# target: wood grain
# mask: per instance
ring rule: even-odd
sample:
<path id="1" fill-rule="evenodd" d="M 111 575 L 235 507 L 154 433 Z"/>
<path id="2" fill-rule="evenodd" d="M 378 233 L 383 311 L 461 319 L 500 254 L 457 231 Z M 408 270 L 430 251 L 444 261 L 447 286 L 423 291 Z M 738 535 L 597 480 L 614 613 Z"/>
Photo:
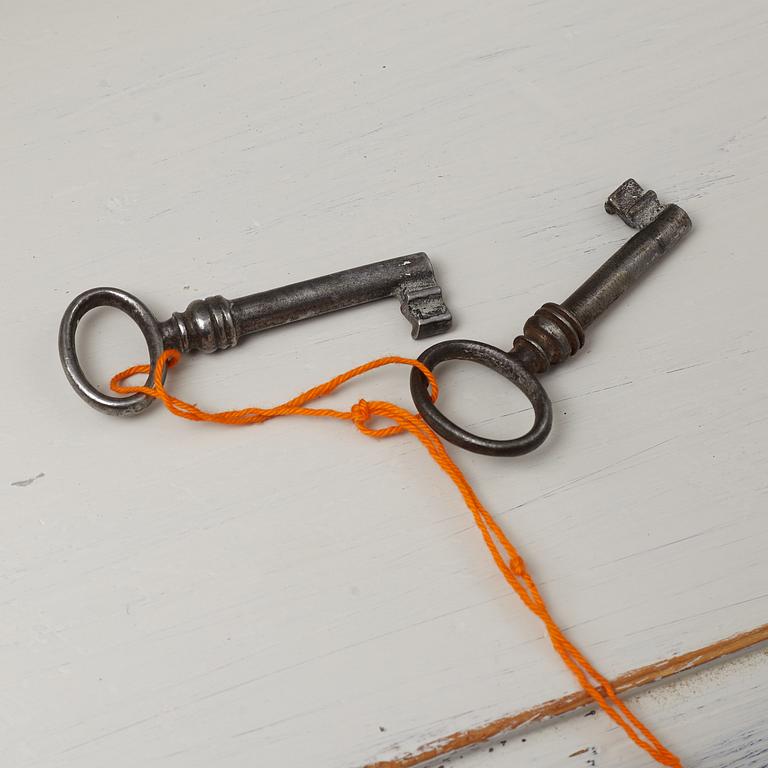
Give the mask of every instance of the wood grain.
<path id="1" fill-rule="evenodd" d="M 579 691 L 515 714 L 499 718 L 483 726 L 466 731 L 452 734 L 440 740 L 425 745 L 414 753 L 391 760 L 370 763 L 364 768 L 411 768 L 439 758 L 445 757 L 464 749 L 476 747 L 501 734 L 506 734 L 524 726 L 530 726 L 569 713 L 594 703 L 586 692 Z M 611 684 L 618 693 L 635 691 L 644 686 L 664 680 L 673 676 L 725 658 L 733 654 L 756 648 L 768 642 L 768 623 L 753 630 L 735 635 L 705 647 L 628 672 L 614 679 Z"/>
<path id="2" fill-rule="evenodd" d="M 652 720 L 658 732 L 679 745 L 678 753 L 684 765 L 700 768 L 764 768 L 768 762 L 768 735 L 765 731 L 765 692 L 768 681 L 768 649 L 747 651 L 670 677 L 662 684 L 648 686 L 626 696 L 630 704 L 642 718 Z M 531 727 L 500 735 L 480 745 L 431 762 L 432 768 L 502 768 L 506 766 L 531 765 L 542 768 L 650 768 L 652 764 L 640 749 L 626 749 L 626 738 L 601 710 L 588 709 Z"/>

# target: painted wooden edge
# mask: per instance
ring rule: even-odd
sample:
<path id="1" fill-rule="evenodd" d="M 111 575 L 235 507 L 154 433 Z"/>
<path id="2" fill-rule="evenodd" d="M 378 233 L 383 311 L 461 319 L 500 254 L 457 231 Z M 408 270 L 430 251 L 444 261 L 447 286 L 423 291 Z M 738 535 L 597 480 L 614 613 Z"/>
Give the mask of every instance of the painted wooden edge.
<path id="1" fill-rule="evenodd" d="M 393 759 L 366 764 L 363 768 L 410 768 L 463 749 L 481 744 L 491 738 L 524 726 L 568 713 L 592 703 L 591 697 L 583 690 L 544 703 L 518 713 L 507 715 L 472 729 L 454 733 L 424 745 L 415 752 Z M 768 623 L 750 631 L 735 635 L 699 649 L 630 671 L 613 680 L 613 685 L 617 692 L 622 693 L 641 687 L 754 647 L 768 641 Z"/>

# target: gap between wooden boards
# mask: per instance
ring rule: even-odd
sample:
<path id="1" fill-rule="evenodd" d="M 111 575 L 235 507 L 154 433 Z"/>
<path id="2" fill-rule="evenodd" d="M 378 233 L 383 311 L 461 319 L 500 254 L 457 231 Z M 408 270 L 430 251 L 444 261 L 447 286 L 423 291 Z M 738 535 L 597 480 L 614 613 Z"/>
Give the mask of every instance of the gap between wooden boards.
<path id="1" fill-rule="evenodd" d="M 464 731 L 460 731 L 424 745 L 416 751 L 394 759 L 365 764 L 364 768 L 412 768 L 432 760 L 445 757 L 452 753 L 479 745 L 498 735 L 554 717 L 566 714 L 591 704 L 593 699 L 584 691 L 579 691 L 544 703 L 518 713 L 504 716 L 481 726 Z M 750 649 L 768 641 L 768 623 L 757 628 L 722 640 L 702 648 L 630 671 L 611 681 L 617 693 L 630 691 L 665 679 L 685 671 L 719 660 L 736 653 Z"/>

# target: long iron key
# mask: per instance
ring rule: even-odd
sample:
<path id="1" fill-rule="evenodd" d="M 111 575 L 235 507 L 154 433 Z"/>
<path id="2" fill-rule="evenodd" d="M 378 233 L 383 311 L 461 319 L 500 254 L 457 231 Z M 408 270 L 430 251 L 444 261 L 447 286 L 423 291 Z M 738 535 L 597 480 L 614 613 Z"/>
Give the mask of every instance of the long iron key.
<path id="1" fill-rule="evenodd" d="M 169 320 L 158 322 L 147 307 L 133 295 L 116 288 L 95 288 L 81 294 L 72 301 L 62 318 L 59 334 L 59 352 L 66 376 L 75 390 L 88 404 L 105 413 L 117 415 L 129 415 L 142 412 L 153 400 L 140 394 L 123 397 L 105 395 L 93 387 L 84 375 L 76 354 L 75 337 L 78 323 L 89 310 L 101 306 L 110 306 L 122 310 L 138 324 L 148 345 L 152 366 L 164 349 L 211 352 L 234 347 L 243 336 L 331 312 L 390 297 L 398 298 L 402 314 L 411 322 L 413 339 L 429 337 L 447 331 L 452 324 L 452 316 L 445 304 L 430 261 L 425 253 L 382 261 L 232 300 L 219 296 L 193 301 L 184 312 L 175 312 Z"/>

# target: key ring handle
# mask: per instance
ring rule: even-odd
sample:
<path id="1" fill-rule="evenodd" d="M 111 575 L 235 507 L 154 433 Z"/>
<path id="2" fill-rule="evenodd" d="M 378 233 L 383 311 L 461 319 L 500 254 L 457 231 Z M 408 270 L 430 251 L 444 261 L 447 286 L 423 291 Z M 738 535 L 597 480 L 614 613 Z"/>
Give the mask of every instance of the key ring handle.
<path id="1" fill-rule="evenodd" d="M 124 291 L 116 288 L 101 287 L 84 291 L 72 301 L 65 312 L 60 325 L 58 342 L 60 358 L 68 381 L 80 397 L 91 406 L 103 413 L 121 416 L 136 414 L 146 409 L 154 399 L 140 392 L 126 397 L 118 397 L 107 395 L 99 391 L 89 382 L 80 365 L 77 355 L 75 337 L 78 324 L 86 313 L 95 308 L 105 306 L 117 308 L 129 316 L 139 327 L 147 343 L 150 360 L 150 372 L 154 369 L 156 362 L 164 348 L 163 338 L 156 320 L 150 311 L 139 299 Z M 152 386 L 152 374 L 150 373 L 146 386 Z"/>
<path id="2" fill-rule="evenodd" d="M 470 340 L 449 340 L 435 344 L 423 352 L 418 359 L 432 371 L 441 363 L 452 360 L 463 360 L 480 364 L 502 375 L 520 389 L 532 405 L 534 412 L 534 424 L 527 433 L 517 438 L 500 440 L 482 437 L 465 430 L 446 417 L 437 407 L 429 395 L 427 378 L 417 369 L 412 370 L 410 384 L 413 401 L 421 416 L 436 433 L 450 442 L 462 448 L 486 455 L 510 457 L 523 455 L 534 450 L 542 444 L 551 430 L 553 417 L 551 402 L 537 377 L 520 362 L 508 353 L 492 345 Z"/>

